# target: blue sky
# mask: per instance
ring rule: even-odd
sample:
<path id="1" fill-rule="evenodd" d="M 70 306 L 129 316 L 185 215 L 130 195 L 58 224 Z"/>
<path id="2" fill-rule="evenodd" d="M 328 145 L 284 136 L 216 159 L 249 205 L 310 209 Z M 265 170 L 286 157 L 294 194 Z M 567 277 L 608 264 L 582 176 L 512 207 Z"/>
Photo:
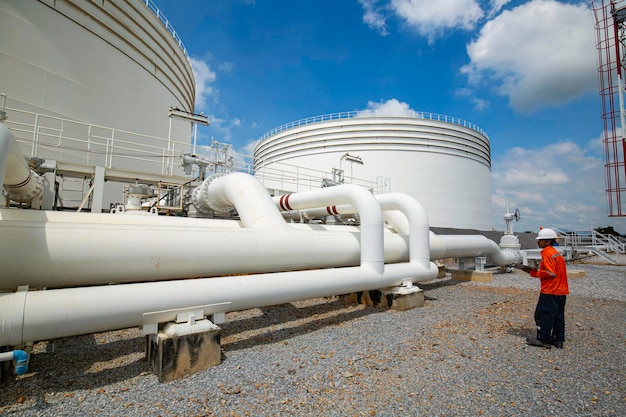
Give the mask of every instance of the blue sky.
<path id="1" fill-rule="evenodd" d="M 607 216 L 604 173 L 601 114 L 593 17 L 588 2 L 544 0 L 221 0 L 153 0 L 178 33 L 188 51 L 196 76 L 197 94 L 195 111 L 208 115 L 211 126 L 200 129 L 200 143 L 211 139 L 232 144 L 237 152 L 252 154 L 254 142 L 268 130 L 292 121 L 316 115 L 384 107 L 439 113 L 469 121 L 485 129 L 491 141 L 494 226 L 502 231 L 506 200 L 521 211 L 522 219 L 514 225 L 515 231 L 536 230 L 540 226 L 555 226 L 565 229 L 585 229 L 608 225 L 626 234 L 626 219 Z"/>

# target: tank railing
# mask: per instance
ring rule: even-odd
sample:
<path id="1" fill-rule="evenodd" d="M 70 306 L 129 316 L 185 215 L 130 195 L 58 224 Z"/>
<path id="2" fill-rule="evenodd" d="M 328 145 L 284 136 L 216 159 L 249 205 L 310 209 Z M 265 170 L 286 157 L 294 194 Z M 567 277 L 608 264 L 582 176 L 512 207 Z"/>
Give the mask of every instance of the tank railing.
<path id="1" fill-rule="evenodd" d="M 181 39 L 169 21 L 152 0 L 140 0 L 140 2 L 145 4 L 156 16 L 164 25 L 166 29 L 170 32 L 174 39 L 178 44 L 189 61 L 189 56 L 185 47 Z"/>
<path id="2" fill-rule="evenodd" d="M 427 112 L 408 111 L 391 113 L 388 111 L 365 110 L 361 111 L 356 111 L 326 114 L 306 118 L 294 121 L 284 124 L 269 131 L 259 138 L 258 143 L 269 137 L 282 131 L 296 127 L 326 121 L 364 117 L 376 117 L 380 116 L 401 117 L 414 118 L 427 120 L 440 121 L 465 127 L 475 131 L 487 137 L 486 132 L 475 124 L 469 122 L 455 117 Z"/>
<path id="3" fill-rule="evenodd" d="M 58 161 L 103 166 L 107 168 L 130 169 L 172 175 L 181 153 L 191 148 L 191 143 L 96 125 L 10 108 L 6 108 L 9 117 L 4 123 L 12 130 L 19 144 L 30 145 L 32 157 L 52 158 Z M 245 166 L 243 155 L 240 164 L 243 171 Z M 205 147 L 197 146 L 198 150 L 203 151 Z"/>
<path id="4" fill-rule="evenodd" d="M 30 147 L 32 157 L 48 158 L 63 162 L 102 166 L 109 168 L 138 170 L 172 176 L 182 150 L 191 150 L 191 143 L 126 131 L 12 108 L 6 108 L 9 117 L 5 122 L 15 135 L 17 142 Z M 257 161 L 257 165 L 262 172 L 258 177 L 266 186 L 292 192 L 311 190 L 321 188 L 322 181 L 332 179 L 330 172 L 306 168 L 282 162 L 276 162 L 264 167 L 264 161 Z M 254 158 L 249 155 L 233 152 L 233 171 L 254 174 Z M 356 177 L 345 176 L 345 182 L 364 186 L 378 194 L 391 191 L 385 184 Z M 211 161 L 215 152 L 210 146 L 196 145 L 196 155 Z M 277 182 L 285 186 L 272 187 Z"/>

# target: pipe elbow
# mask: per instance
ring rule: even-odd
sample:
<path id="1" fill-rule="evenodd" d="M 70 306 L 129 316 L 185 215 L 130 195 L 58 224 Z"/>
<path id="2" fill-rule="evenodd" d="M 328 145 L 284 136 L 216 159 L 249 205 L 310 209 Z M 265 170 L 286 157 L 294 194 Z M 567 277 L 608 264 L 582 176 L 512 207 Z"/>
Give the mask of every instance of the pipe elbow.
<path id="1" fill-rule="evenodd" d="M 22 350 L 15 350 L 13 353 L 13 359 L 15 362 L 15 373 L 18 375 L 23 375 L 27 373 L 28 369 L 29 356 L 28 353 Z"/>
<path id="2" fill-rule="evenodd" d="M 28 203 L 43 193 L 43 179 L 30 169 L 24 158 L 23 154 L 10 130 L 5 126 L 0 123 L 0 181 L 4 187 L 10 199 L 22 203 Z"/>
<path id="3" fill-rule="evenodd" d="M 211 210 L 222 211 L 235 208 L 244 226 L 251 228 L 266 228 L 281 227 L 286 225 L 285 221 L 273 202 L 271 197 L 263 185 L 251 175 L 243 173 L 232 173 L 230 174 L 219 174 L 208 178 L 193 192 L 192 201 L 199 210 L 204 212 Z"/>

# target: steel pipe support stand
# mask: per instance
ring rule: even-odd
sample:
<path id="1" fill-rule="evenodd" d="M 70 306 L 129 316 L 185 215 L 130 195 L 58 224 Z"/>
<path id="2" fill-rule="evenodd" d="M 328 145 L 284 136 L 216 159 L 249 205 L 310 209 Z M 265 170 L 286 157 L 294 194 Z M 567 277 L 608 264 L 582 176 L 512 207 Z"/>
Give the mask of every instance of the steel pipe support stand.
<path id="1" fill-rule="evenodd" d="M 404 311 L 424 306 L 425 297 L 422 289 L 416 286 L 408 287 L 399 286 L 397 287 L 392 287 L 375 290 L 357 292 L 341 296 L 345 302 L 368 305 L 384 309 L 389 309 L 397 311 Z"/>
<path id="2" fill-rule="evenodd" d="M 156 334 L 146 335 L 146 357 L 160 382 L 169 382 L 201 371 L 220 364 L 221 360 L 220 328 L 208 319 L 197 320 L 194 324 L 186 323 L 168 323 Z"/>
<path id="3" fill-rule="evenodd" d="M 451 279 L 461 281 L 489 282 L 493 281 L 493 273 L 488 271 L 462 270 L 451 270 Z"/>

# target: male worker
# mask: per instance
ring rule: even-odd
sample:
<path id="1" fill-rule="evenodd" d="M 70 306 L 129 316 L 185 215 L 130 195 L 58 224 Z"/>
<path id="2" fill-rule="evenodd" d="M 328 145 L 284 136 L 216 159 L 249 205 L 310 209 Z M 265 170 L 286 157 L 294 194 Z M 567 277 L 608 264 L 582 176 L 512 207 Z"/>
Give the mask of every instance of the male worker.
<path id="1" fill-rule="evenodd" d="M 565 260 L 559 251 L 554 248 L 557 241 L 557 235 L 554 230 L 547 228 L 542 228 L 539 233 L 537 239 L 538 246 L 541 250 L 541 261 L 538 269 L 525 266 L 521 268 L 532 277 L 540 279 L 541 287 L 540 294 L 534 316 L 537 328 L 537 336 L 525 339 L 529 345 L 547 348 L 554 346 L 562 349 L 565 338 L 565 312 L 566 296 L 569 292 Z"/>

